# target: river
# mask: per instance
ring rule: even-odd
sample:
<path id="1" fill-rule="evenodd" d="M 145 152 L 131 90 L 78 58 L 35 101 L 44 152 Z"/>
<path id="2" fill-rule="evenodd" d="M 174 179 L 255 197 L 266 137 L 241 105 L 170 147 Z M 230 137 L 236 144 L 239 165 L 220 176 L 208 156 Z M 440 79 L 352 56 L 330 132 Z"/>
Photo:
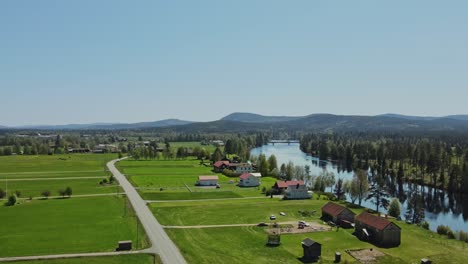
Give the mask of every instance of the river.
<path id="1" fill-rule="evenodd" d="M 468 231 L 468 199 L 459 197 L 451 196 L 445 192 L 435 189 L 424 187 L 425 209 L 425 219 L 430 225 L 431 230 L 436 231 L 438 225 L 446 225 L 455 231 Z M 353 177 L 353 172 L 341 171 L 331 163 L 326 161 L 320 161 L 316 158 L 306 154 L 299 149 L 299 144 L 281 144 L 275 143 L 256 148 L 251 150 L 251 156 L 257 156 L 263 153 L 268 157 L 273 154 L 276 156 L 279 166 L 283 163 L 287 163 L 291 161 L 296 165 L 304 166 L 309 164 L 312 175 L 319 175 L 324 168 L 328 171 L 334 173 L 336 178 L 349 179 Z M 402 219 L 405 219 L 404 215 L 407 207 L 407 201 L 403 199 L 401 214 Z M 395 191 L 391 194 L 401 196 L 411 187 L 405 184 L 402 190 L 399 194 Z M 375 209 L 375 206 L 369 201 L 363 201 L 362 205 L 369 208 Z M 387 212 L 382 207 L 381 212 Z M 327 187 L 327 192 L 331 189 Z"/>

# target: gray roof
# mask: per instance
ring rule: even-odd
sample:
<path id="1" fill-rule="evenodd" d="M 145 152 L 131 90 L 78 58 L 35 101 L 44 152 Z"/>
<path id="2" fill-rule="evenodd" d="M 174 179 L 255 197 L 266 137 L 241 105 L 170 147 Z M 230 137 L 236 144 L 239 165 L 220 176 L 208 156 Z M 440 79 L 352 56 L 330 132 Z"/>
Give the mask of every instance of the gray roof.
<path id="1" fill-rule="evenodd" d="M 308 247 L 310 247 L 315 244 L 322 245 L 319 243 L 314 241 L 309 238 L 307 238 L 303 240 L 302 243 L 304 245 Z"/>

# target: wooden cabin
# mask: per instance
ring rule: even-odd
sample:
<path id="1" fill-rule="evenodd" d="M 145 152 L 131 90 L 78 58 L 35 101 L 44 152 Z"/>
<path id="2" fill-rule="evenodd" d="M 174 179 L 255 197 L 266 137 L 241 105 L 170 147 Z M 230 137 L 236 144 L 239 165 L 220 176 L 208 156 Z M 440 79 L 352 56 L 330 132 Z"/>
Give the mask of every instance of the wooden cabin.
<path id="1" fill-rule="evenodd" d="M 385 247 L 395 247 L 400 245 L 401 241 L 401 228 L 394 223 L 384 218 L 377 216 L 371 214 L 366 212 L 364 212 L 359 215 L 355 217 L 355 233 L 358 238 L 362 240 L 370 242 L 378 246 Z"/>
<path id="2" fill-rule="evenodd" d="M 332 202 L 328 202 L 327 204 L 322 207 L 322 220 L 327 221 L 331 221 L 340 226 L 344 228 L 351 228 L 355 218 L 355 213 L 353 212 L 349 209 L 341 205 Z"/>

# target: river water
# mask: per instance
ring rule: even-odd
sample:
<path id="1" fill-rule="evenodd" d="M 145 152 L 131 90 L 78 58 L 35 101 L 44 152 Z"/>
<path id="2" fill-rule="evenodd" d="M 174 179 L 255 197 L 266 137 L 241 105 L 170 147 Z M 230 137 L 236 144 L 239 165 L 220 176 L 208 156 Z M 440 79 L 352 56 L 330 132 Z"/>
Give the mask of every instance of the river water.
<path id="1" fill-rule="evenodd" d="M 435 231 L 438 225 L 448 225 L 453 231 L 468 231 L 468 201 L 467 197 L 462 197 L 449 194 L 435 189 L 424 187 L 423 191 L 425 200 L 425 219 L 430 225 L 430 229 Z M 273 154 L 276 156 L 279 166 L 283 163 L 287 164 L 290 160 L 296 165 L 304 166 L 309 164 L 311 175 L 319 175 L 324 169 L 335 174 L 336 181 L 340 178 L 345 179 L 351 179 L 354 172 L 340 171 L 336 166 L 329 162 L 319 160 L 319 159 L 306 154 L 299 149 L 299 144 L 281 144 L 275 143 L 262 146 L 251 150 L 251 156 L 257 156 L 264 153 L 267 157 Z M 415 186 L 409 186 L 405 184 L 398 194 L 396 190 L 392 194 L 395 196 L 404 196 L 410 187 L 417 187 Z M 407 207 L 407 201 L 403 199 L 401 214 L 403 220 Z M 375 205 L 368 201 L 362 201 L 362 205 L 375 210 Z M 382 207 L 380 212 L 387 212 Z M 328 187 L 326 191 L 331 191 Z"/>

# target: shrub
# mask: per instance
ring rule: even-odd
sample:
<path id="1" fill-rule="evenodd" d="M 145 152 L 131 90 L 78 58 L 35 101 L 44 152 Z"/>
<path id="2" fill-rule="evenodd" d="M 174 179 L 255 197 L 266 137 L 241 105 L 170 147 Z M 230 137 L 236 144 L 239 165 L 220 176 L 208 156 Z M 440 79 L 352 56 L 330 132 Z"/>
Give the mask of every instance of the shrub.
<path id="1" fill-rule="evenodd" d="M 424 221 L 421 223 L 421 227 L 427 230 L 429 230 L 430 225 L 429 224 L 427 221 Z"/>
<path id="2" fill-rule="evenodd" d="M 264 193 L 265 194 L 267 190 L 265 186 L 263 186 L 262 189 L 262 193 Z"/>
<path id="3" fill-rule="evenodd" d="M 8 201 L 6 205 L 9 206 L 14 206 L 16 204 L 17 200 L 16 196 L 15 195 L 11 195 L 10 197 L 9 195 Z"/>
<path id="4" fill-rule="evenodd" d="M 6 192 L 2 189 L 0 189 L 0 199 L 1 199 L 5 198 L 6 194 Z"/>
<path id="5" fill-rule="evenodd" d="M 401 205 L 398 199 L 394 198 L 395 199 L 392 199 L 389 206 L 388 213 L 390 216 L 395 217 L 395 218 L 400 217 L 401 211 Z"/>
<path id="6" fill-rule="evenodd" d="M 449 227 L 448 226 L 440 225 L 437 228 L 437 233 L 441 235 L 447 235 L 448 231 L 449 231 Z"/>
<path id="7" fill-rule="evenodd" d="M 50 195 L 51 194 L 50 191 L 46 190 L 42 192 L 41 195 L 44 196 L 45 200 L 46 198 L 47 200 Z"/>
<path id="8" fill-rule="evenodd" d="M 447 233 L 447 237 L 450 239 L 455 239 L 456 237 L 455 238 L 455 233 L 451 230 L 449 229 Z"/>
<path id="9" fill-rule="evenodd" d="M 459 240 L 468 243 L 468 232 L 460 231 L 459 230 L 458 236 Z"/>
<path id="10" fill-rule="evenodd" d="M 16 197 L 21 197 L 21 191 L 17 190 L 15 192 Z"/>
<path id="11" fill-rule="evenodd" d="M 108 182 L 108 180 L 106 179 L 104 179 L 102 180 L 103 184 L 107 184 Z"/>

